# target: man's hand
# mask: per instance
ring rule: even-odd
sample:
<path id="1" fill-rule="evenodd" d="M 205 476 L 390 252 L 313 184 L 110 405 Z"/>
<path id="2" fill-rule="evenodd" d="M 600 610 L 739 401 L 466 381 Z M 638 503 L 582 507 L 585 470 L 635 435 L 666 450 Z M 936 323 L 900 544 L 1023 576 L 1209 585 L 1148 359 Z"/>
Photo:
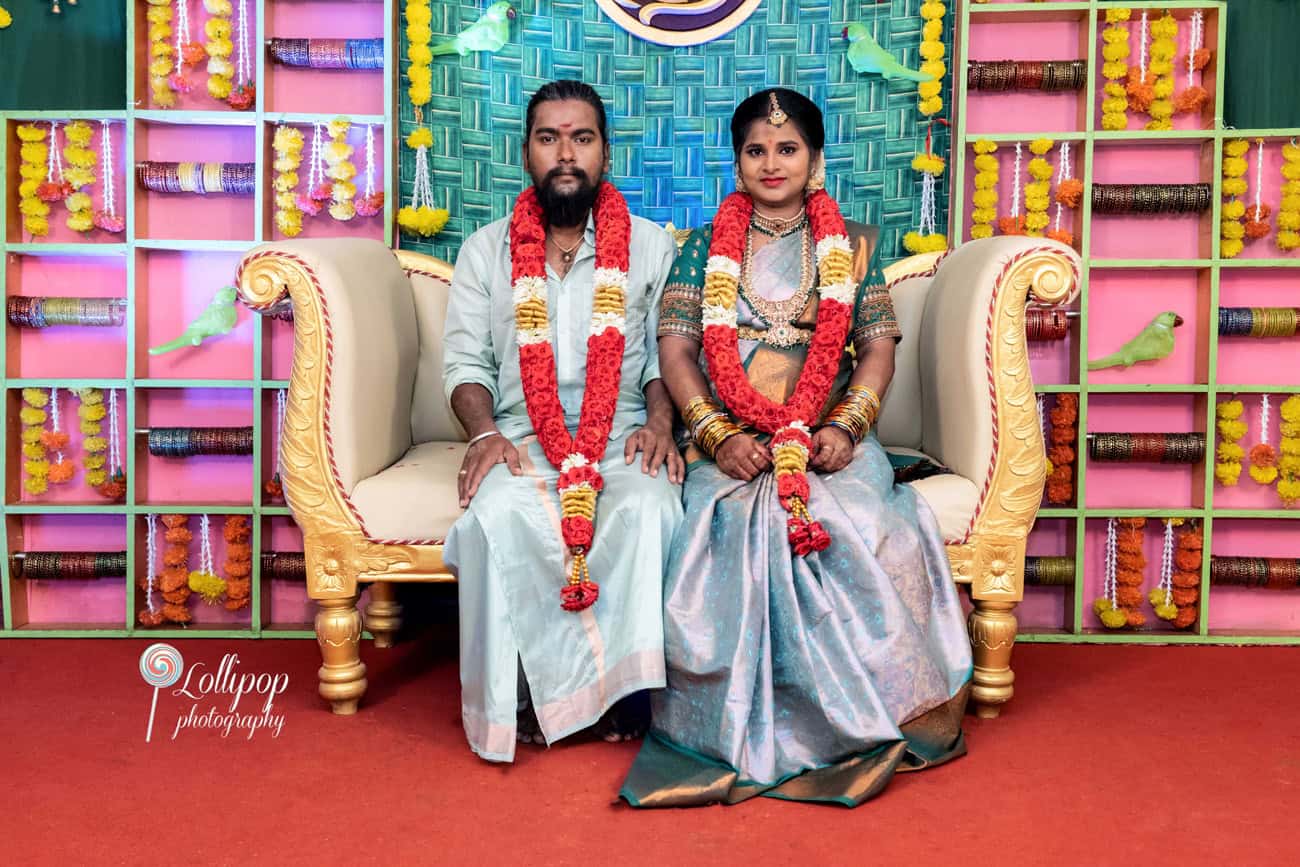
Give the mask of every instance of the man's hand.
<path id="1" fill-rule="evenodd" d="M 522 474 L 517 448 L 505 437 L 499 434 L 479 441 L 470 446 L 466 453 L 458 478 L 459 505 L 463 508 L 467 507 L 471 499 L 477 492 L 479 486 L 494 464 L 505 463 L 513 475 L 518 476 Z"/>
<path id="2" fill-rule="evenodd" d="M 658 426 L 648 426 L 640 429 L 626 439 L 625 458 L 626 464 L 632 464 L 638 451 L 642 453 L 642 472 L 656 478 L 660 467 L 666 464 L 668 469 L 668 480 L 674 484 L 682 483 L 685 473 L 685 465 L 669 430 Z"/>
<path id="3" fill-rule="evenodd" d="M 812 447 L 810 451 L 810 468 L 825 473 L 834 473 L 844 468 L 851 461 L 854 450 L 852 439 L 846 431 L 832 426 L 823 426 L 812 435 Z"/>
<path id="4" fill-rule="evenodd" d="M 738 480 L 748 482 L 772 466 L 772 457 L 768 448 L 748 434 L 737 434 L 727 438 L 717 450 L 715 460 L 718 467 L 729 476 Z"/>

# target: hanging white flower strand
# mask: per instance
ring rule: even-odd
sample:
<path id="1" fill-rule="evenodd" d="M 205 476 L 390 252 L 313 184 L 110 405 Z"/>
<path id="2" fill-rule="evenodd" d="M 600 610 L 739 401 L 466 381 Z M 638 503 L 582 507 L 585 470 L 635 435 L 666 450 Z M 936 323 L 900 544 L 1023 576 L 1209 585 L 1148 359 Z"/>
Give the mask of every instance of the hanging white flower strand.
<path id="1" fill-rule="evenodd" d="M 375 187 L 375 174 L 376 176 L 373 125 L 368 123 L 365 128 L 365 148 L 366 156 L 364 193 L 356 200 L 355 206 L 356 214 L 362 217 L 371 217 L 380 214 L 384 208 L 385 197 L 382 191 L 376 192 Z"/>
<path id="2" fill-rule="evenodd" d="M 114 499 L 118 496 L 125 493 L 125 470 L 122 462 L 119 406 L 116 389 L 108 389 L 108 407 L 109 429 L 108 453 L 109 485 L 120 487 L 121 491 L 113 490 L 106 492 L 101 489 L 101 493 L 112 493 Z"/>
<path id="3" fill-rule="evenodd" d="M 63 432 L 61 428 L 59 402 L 59 389 L 51 386 L 49 414 L 51 423 L 51 429 L 46 445 L 55 451 L 55 459 L 49 469 L 48 479 L 51 484 L 61 484 L 70 481 L 75 473 L 75 467 L 73 463 L 65 460 L 64 447 L 69 443 L 69 435 Z"/>
<path id="4" fill-rule="evenodd" d="M 215 568 L 212 553 L 210 534 L 210 520 L 208 514 L 201 514 L 200 519 L 201 549 L 199 571 L 189 573 L 188 585 L 190 590 L 199 595 L 208 605 L 215 605 L 226 590 L 226 582 L 215 574 Z"/>
<path id="5" fill-rule="evenodd" d="M 1158 585 L 1149 593 L 1148 598 L 1157 617 L 1163 620 L 1170 621 L 1177 617 L 1178 609 L 1172 600 L 1173 583 L 1172 578 L 1174 557 L 1173 553 L 1174 543 L 1174 520 L 1165 518 L 1164 538 L 1161 557 L 1160 580 Z"/>
<path id="6" fill-rule="evenodd" d="M 1015 156 L 1012 175 L 1013 188 L 1009 215 L 999 220 L 1000 233 L 1006 235 L 1025 235 L 1025 223 L 1020 215 L 1021 191 L 1022 182 L 1021 175 L 1023 156 L 1023 143 L 1017 142 L 1015 146 Z"/>
<path id="7" fill-rule="evenodd" d="M 325 203 L 331 201 L 333 197 L 332 185 L 325 182 L 322 161 L 322 150 L 323 132 L 321 123 L 315 123 L 309 159 L 309 169 L 307 185 L 305 190 L 297 194 L 296 203 L 305 216 L 315 216 L 319 214 Z"/>
<path id="8" fill-rule="evenodd" d="M 1263 180 L 1263 171 L 1265 159 L 1264 149 L 1265 143 L 1261 137 L 1257 142 L 1255 191 L 1255 200 L 1254 205 L 1245 209 L 1244 241 L 1248 243 L 1268 236 L 1270 232 L 1270 225 L 1271 207 L 1262 202 Z"/>
<path id="9" fill-rule="evenodd" d="M 433 142 L 432 133 L 427 127 L 420 126 L 408 136 L 405 143 L 416 152 L 415 175 L 410 205 L 400 209 L 398 216 L 399 227 L 406 232 L 423 237 L 431 237 L 443 229 L 449 217 L 449 211 L 433 208 L 433 202 L 428 151 Z"/>
<path id="10" fill-rule="evenodd" d="M 190 62 L 187 57 L 186 50 L 191 41 L 191 34 L 188 14 L 189 0 L 176 0 L 175 27 L 175 61 L 174 70 L 168 79 L 168 84 L 171 90 L 180 93 L 189 93 L 192 88 L 192 83 L 186 74 L 186 67 Z"/>
<path id="11" fill-rule="evenodd" d="M 274 434 L 275 471 L 272 478 L 264 484 L 264 492 L 273 499 L 283 499 L 283 490 L 280 469 L 281 463 L 282 433 L 287 400 L 287 389 L 278 389 L 276 393 L 276 412 Z"/>
<path id="12" fill-rule="evenodd" d="M 155 624 L 161 621 L 161 613 L 154 600 L 154 591 L 157 584 L 156 568 L 157 550 L 156 540 L 157 516 L 154 512 L 146 513 L 146 524 L 147 528 L 146 537 L 146 575 L 145 588 L 148 619 L 144 618 L 145 612 L 141 613 L 141 622 Z"/>
<path id="13" fill-rule="evenodd" d="M 247 0 L 239 0 L 238 9 L 238 21 L 235 35 L 237 43 L 236 48 L 235 85 L 226 101 L 235 110 L 246 110 L 252 108 L 257 97 L 253 80 L 251 55 L 249 46 L 250 32 Z"/>
<path id="14" fill-rule="evenodd" d="M 125 230 L 125 220 L 118 216 L 116 206 L 115 167 L 113 159 L 111 124 L 108 120 L 101 120 L 101 209 L 95 213 L 93 220 L 96 227 L 106 232 L 117 234 Z"/>
<path id="15" fill-rule="evenodd" d="M 1271 485 L 1279 475 L 1277 451 L 1269 442 L 1270 410 L 1270 396 L 1264 393 L 1261 397 L 1260 420 L 1259 426 L 1260 440 L 1249 452 L 1250 465 L 1250 475 L 1258 484 Z"/>
<path id="16" fill-rule="evenodd" d="M 1209 102 L 1209 92 L 1197 81 L 1196 73 L 1206 66 L 1210 58 L 1210 52 L 1204 48 L 1204 16 L 1202 10 L 1194 10 L 1192 16 L 1187 55 L 1187 88 L 1177 98 L 1176 107 L 1177 113 L 1197 113 Z"/>
<path id="17" fill-rule="evenodd" d="M 1043 438 L 1044 452 L 1044 458 L 1046 469 L 1046 473 L 1050 476 L 1054 470 L 1051 460 L 1046 456 L 1049 442 L 1049 433 L 1046 416 L 1045 403 L 1045 396 L 1039 393 L 1036 400 L 1036 405 L 1040 429 Z"/>
<path id="18" fill-rule="evenodd" d="M 937 231 L 937 179 L 945 170 L 945 159 L 934 154 L 931 147 L 933 126 L 935 121 L 948 125 L 947 121 L 936 117 L 927 128 L 925 152 L 916 154 L 911 163 L 913 169 L 921 174 L 922 188 L 918 231 L 905 234 L 903 241 L 905 249 L 915 254 L 944 251 L 949 247 L 946 235 Z"/>

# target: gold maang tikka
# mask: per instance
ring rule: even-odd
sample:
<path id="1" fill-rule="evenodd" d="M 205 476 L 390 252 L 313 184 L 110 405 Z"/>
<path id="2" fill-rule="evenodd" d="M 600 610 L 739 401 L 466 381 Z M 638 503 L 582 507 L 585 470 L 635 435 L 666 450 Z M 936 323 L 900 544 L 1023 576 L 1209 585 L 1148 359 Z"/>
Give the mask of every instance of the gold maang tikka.
<path id="1" fill-rule="evenodd" d="M 781 127 L 788 119 L 788 115 L 784 112 L 779 103 L 775 92 L 769 93 L 769 108 L 768 123 L 774 126 Z"/>

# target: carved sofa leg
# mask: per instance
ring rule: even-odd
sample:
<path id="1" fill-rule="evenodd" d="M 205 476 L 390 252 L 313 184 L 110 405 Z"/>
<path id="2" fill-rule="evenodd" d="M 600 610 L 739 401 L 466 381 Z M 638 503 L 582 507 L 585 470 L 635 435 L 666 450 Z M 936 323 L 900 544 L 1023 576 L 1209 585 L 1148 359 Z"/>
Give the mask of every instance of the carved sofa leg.
<path id="1" fill-rule="evenodd" d="M 365 665 L 360 661 L 359 650 L 362 627 L 361 616 L 356 607 L 358 595 L 348 597 L 321 599 L 317 600 L 318 609 L 315 620 L 315 629 L 323 663 L 318 673 L 320 695 L 332 704 L 334 713 L 342 715 L 354 714 L 367 686 Z"/>
<path id="2" fill-rule="evenodd" d="M 373 636 L 375 648 L 391 648 L 394 643 L 394 638 L 401 626 L 402 605 L 397 601 L 397 585 L 392 582 L 377 581 L 369 585 L 369 599 L 365 611 L 364 624 Z"/>
<path id="3" fill-rule="evenodd" d="M 974 608 L 968 619 L 974 666 L 972 696 L 976 704 L 976 714 L 982 718 L 996 718 L 1002 705 L 1010 700 L 1014 692 L 1014 676 L 1010 664 L 1018 624 L 1013 613 L 1016 601 L 992 601 L 975 599 Z"/>

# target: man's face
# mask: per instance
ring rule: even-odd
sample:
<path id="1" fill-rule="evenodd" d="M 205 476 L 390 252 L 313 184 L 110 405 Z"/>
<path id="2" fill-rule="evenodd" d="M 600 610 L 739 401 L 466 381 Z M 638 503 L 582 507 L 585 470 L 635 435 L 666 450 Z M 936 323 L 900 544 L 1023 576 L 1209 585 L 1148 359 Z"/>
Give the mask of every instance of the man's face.
<path id="1" fill-rule="evenodd" d="M 523 150 L 524 165 L 537 189 L 540 202 L 550 225 L 573 226 L 585 221 L 595 199 L 597 189 L 603 178 L 608 155 L 607 143 L 601 137 L 595 108 L 583 100 L 554 100 L 539 104 L 535 112 L 532 130 Z"/>

